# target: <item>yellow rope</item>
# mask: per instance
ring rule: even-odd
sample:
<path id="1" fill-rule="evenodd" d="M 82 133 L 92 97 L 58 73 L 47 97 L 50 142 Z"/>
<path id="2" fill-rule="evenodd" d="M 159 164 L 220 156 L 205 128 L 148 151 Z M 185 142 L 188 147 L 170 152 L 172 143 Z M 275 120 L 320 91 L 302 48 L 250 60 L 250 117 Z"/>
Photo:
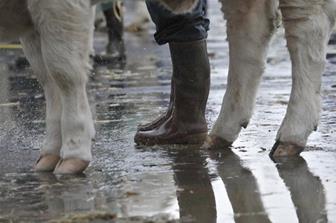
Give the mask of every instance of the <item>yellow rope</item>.
<path id="1" fill-rule="evenodd" d="M 0 44 L 0 49 L 22 49 L 22 46 L 19 44 Z"/>

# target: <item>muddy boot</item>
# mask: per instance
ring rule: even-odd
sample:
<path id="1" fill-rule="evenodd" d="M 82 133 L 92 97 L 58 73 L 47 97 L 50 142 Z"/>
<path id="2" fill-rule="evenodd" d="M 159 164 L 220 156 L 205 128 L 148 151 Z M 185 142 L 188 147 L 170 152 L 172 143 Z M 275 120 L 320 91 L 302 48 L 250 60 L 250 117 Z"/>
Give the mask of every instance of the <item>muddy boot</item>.
<path id="1" fill-rule="evenodd" d="M 170 100 L 167 111 L 152 122 L 146 124 L 142 124 L 138 125 L 138 131 L 147 131 L 152 130 L 163 123 L 164 122 L 170 117 L 173 111 L 174 103 L 174 94 L 175 96 L 174 89 L 175 89 L 174 85 L 174 81 L 172 78 L 171 83 L 171 85 Z"/>
<path id="2" fill-rule="evenodd" d="M 123 8 L 122 1 L 113 1 L 112 7 L 108 9 L 103 11 L 106 20 L 106 24 L 108 29 L 108 44 L 106 47 L 106 54 L 111 57 L 122 61 L 125 60 L 125 50 L 123 38 Z"/>
<path id="3" fill-rule="evenodd" d="M 206 138 L 207 132 L 207 124 L 205 118 L 205 109 L 209 91 L 210 79 L 210 70 L 205 39 L 199 41 L 180 43 L 170 43 L 170 49 L 173 67 L 173 79 L 172 84 L 174 84 L 172 112 L 170 116 L 166 117 L 164 121 L 151 130 L 145 131 L 138 130 L 135 136 L 135 143 L 142 145 L 169 144 L 202 144 Z"/>

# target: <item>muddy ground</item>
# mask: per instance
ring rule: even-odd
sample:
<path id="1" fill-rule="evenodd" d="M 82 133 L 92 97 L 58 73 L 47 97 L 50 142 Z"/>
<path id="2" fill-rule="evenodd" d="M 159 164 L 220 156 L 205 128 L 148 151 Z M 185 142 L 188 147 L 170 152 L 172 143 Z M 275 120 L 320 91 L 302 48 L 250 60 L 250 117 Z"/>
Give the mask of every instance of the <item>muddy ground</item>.
<path id="1" fill-rule="evenodd" d="M 45 131 L 44 98 L 40 87 L 30 69 L 12 70 L 12 64 L 17 56 L 22 54 L 21 50 L 0 50 L 0 192 L 0 222 L 197 222 L 205 223 L 218 222 L 336 222 L 336 68 L 335 45 L 329 45 L 329 58 L 323 78 L 323 108 L 319 129 L 310 136 L 307 148 L 299 158 L 273 161 L 267 157 L 286 109 L 291 87 L 290 64 L 281 28 L 270 46 L 267 67 L 258 95 L 255 113 L 247 129 L 243 130 L 232 151 L 208 151 L 193 147 L 162 146 L 148 147 L 135 147 L 133 140 L 137 125 L 151 120 L 164 111 L 169 101 L 171 66 L 167 46 L 159 47 L 152 41 L 153 27 L 150 23 L 147 29 L 137 33 L 126 33 L 127 63 L 124 69 L 102 66 L 96 68 L 90 79 L 89 90 L 92 109 L 95 114 L 97 135 L 93 150 L 94 160 L 84 175 L 75 177 L 57 177 L 52 174 L 36 174 L 30 170 L 38 155 Z M 207 117 L 211 128 L 217 116 L 225 90 L 228 64 L 228 45 L 226 41 L 225 24 L 216 1 L 210 1 L 209 15 L 212 23 L 209 35 L 209 52 L 211 57 L 212 77 L 211 91 L 208 103 Z M 95 47 L 99 53 L 107 40 L 102 33 L 97 33 Z M 128 14 L 126 20 L 134 19 Z"/>

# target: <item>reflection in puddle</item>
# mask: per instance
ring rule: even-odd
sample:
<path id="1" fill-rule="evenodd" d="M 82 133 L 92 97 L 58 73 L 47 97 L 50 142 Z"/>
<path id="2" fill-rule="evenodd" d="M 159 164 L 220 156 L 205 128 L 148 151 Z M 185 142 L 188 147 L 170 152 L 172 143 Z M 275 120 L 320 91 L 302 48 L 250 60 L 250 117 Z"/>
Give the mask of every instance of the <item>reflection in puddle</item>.
<path id="1" fill-rule="evenodd" d="M 171 160 L 171 166 L 172 172 L 160 171 L 159 164 L 145 165 L 148 173 L 132 174 L 127 177 L 112 181 L 107 180 L 112 176 L 96 173 L 92 175 L 75 177 L 57 177 L 52 174 L 36 174 L 32 173 L 12 174 L 6 174 L 0 178 L 0 223 L 4 220 L 31 222 L 44 222 L 50 219 L 57 219 L 70 213 L 87 213 L 88 217 L 99 216 L 99 213 L 105 213 L 109 216 L 117 215 L 120 219 L 129 218 L 133 216 L 142 216 L 140 223 L 153 216 L 157 219 L 179 219 L 183 222 L 249 222 L 271 222 L 268 216 L 268 212 L 263 203 L 262 195 L 259 190 L 257 181 L 252 171 L 245 167 L 240 157 L 230 150 L 222 151 L 206 151 L 190 148 L 167 148 L 167 158 Z M 328 222 L 326 206 L 325 190 L 320 179 L 312 174 L 303 157 L 292 159 L 276 159 L 276 166 L 280 176 L 290 193 L 292 201 L 296 209 L 296 217 L 289 222 Z M 139 154 L 154 154 L 159 151 L 153 151 L 149 153 L 140 149 Z M 104 178 L 107 185 L 100 184 Z M 280 218 L 274 222 L 281 222 Z M 152 167 L 156 169 L 153 173 Z"/>
<path id="2" fill-rule="evenodd" d="M 180 217 L 182 220 L 196 222 L 216 222 L 216 203 L 211 183 L 211 179 L 207 168 L 206 167 L 206 158 L 199 150 L 181 149 L 177 149 L 176 152 L 171 154 L 173 161 L 173 165 L 174 177 L 177 188 L 177 193 L 176 191 L 180 212 Z"/>
<path id="3" fill-rule="evenodd" d="M 216 221 L 217 223 L 224 222 L 234 222 L 234 215 L 232 207 L 226 191 L 225 186 L 221 178 L 219 177 L 214 179 L 213 179 L 211 183 L 214 193 L 216 203 L 217 217 Z"/>
<path id="4" fill-rule="evenodd" d="M 217 168 L 217 172 L 219 176 L 222 180 L 224 184 L 226 189 L 227 195 L 229 199 L 233 210 L 235 222 L 271 222 L 268 217 L 262 202 L 261 197 L 256 180 L 251 171 L 248 169 L 242 166 L 242 162 L 238 156 L 230 150 L 227 150 L 222 152 L 211 152 L 210 157 L 216 162 Z"/>
<path id="5" fill-rule="evenodd" d="M 301 156 L 296 158 L 288 158 L 276 159 L 277 166 L 280 176 L 283 180 L 285 184 L 290 192 L 292 200 L 295 206 L 297 215 L 299 222 L 328 222 L 326 210 L 326 204 L 325 193 L 324 188 L 319 177 L 313 175 L 309 170 L 306 162 Z"/>

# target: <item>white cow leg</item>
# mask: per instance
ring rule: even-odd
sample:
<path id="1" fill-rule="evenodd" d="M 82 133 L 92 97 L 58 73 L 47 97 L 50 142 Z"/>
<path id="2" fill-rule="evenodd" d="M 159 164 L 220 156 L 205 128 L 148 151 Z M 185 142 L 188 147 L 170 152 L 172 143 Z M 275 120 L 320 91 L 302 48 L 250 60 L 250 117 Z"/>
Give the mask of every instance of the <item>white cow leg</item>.
<path id="1" fill-rule="evenodd" d="M 82 172 L 88 165 L 92 159 L 91 148 L 92 140 L 95 134 L 94 126 L 86 92 L 87 72 L 80 59 L 73 55 L 69 58 L 61 52 L 55 52 L 46 45 L 43 44 L 43 53 L 46 63 L 58 86 L 60 88 L 62 107 L 61 127 L 62 133 L 62 141 L 61 156 L 62 160 L 56 168 L 54 173 L 60 173 L 64 174 L 69 173 L 75 173 Z M 64 62 L 61 66 L 53 64 L 55 60 Z M 56 47 L 55 49 L 61 46 Z"/>
<path id="2" fill-rule="evenodd" d="M 25 54 L 27 57 L 35 74 L 37 75 L 39 81 L 43 87 L 46 100 L 46 136 L 44 142 L 40 151 L 40 157 L 34 167 L 35 171 L 53 171 L 56 165 L 60 158 L 60 150 L 62 145 L 61 132 L 61 119 L 62 107 L 59 94 L 59 91 L 53 81 L 46 68 L 42 57 L 40 37 L 37 33 L 32 33 L 21 39 L 21 40 Z"/>
<path id="3" fill-rule="evenodd" d="M 219 116 L 204 146 L 208 148 L 225 148 L 232 144 L 238 136 L 242 127 L 247 127 L 253 111 L 257 90 L 262 74 L 264 70 L 266 53 L 272 35 L 276 29 L 278 22 L 277 2 L 268 0 L 249 1 L 243 0 L 222 0 L 224 14 L 227 21 L 227 28 L 230 54 L 229 71 L 226 91 Z"/>
<path id="4" fill-rule="evenodd" d="M 292 65 L 292 88 L 289 103 L 285 117 L 278 132 L 275 144 L 271 152 L 270 156 L 287 156 L 298 155 L 305 147 L 308 137 L 313 131 L 317 129 L 319 119 L 320 107 L 321 81 L 322 72 L 324 71 L 326 50 L 327 41 L 330 35 L 331 26 L 335 18 L 335 11 L 332 12 L 328 11 L 332 5 L 328 6 L 325 4 L 329 1 L 301 0 L 280 0 L 280 6 L 283 16 L 284 25 L 286 34 L 287 44 L 290 54 Z"/>
<path id="5" fill-rule="evenodd" d="M 61 1 L 46 0 L 42 1 L 38 1 L 38 4 L 32 4 L 30 8 L 33 20 L 37 27 L 41 37 L 43 59 L 49 72 L 60 91 L 60 96 L 62 105 L 61 128 L 62 143 L 61 152 L 61 159 L 54 171 L 56 174 L 69 174 L 80 173 L 85 170 L 92 158 L 91 149 L 92 140 L 95 134 L 94 125 L 90 109 L 86 91 L 87 75 L 89 68 L 89 53 L 90 23 L 92 14 L 90 2 L 85 0 L 79 1 Z"/>

